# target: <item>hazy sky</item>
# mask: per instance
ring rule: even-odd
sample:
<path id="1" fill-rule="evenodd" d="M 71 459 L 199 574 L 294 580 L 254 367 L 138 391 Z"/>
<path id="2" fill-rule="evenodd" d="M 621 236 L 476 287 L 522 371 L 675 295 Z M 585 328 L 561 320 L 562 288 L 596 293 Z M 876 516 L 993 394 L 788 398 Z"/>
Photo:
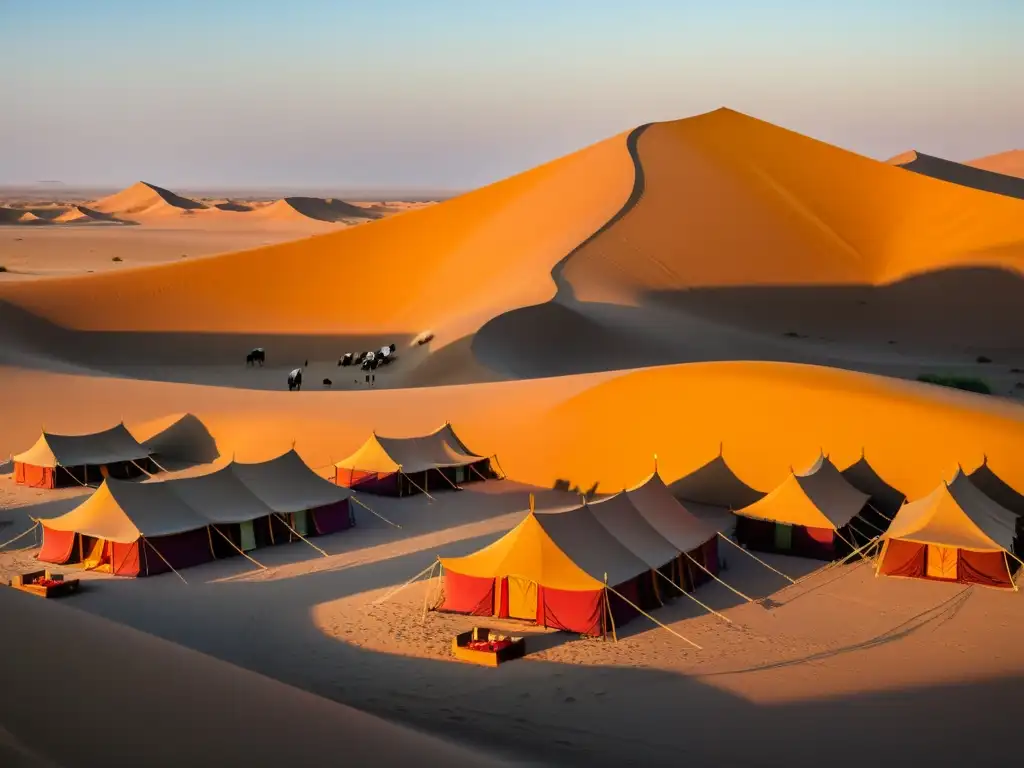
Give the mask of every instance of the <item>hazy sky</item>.
<path id="1" fill-rule="evenodd" d="M 170 2 L 106 1 L 55 3 L 0 0 L 0 185 L 56 178 L 70 184 L 124 185 L 139 178 L 169 186 L 472 187 L 500 178 L 645 122 L 683 117 L 724 105 L 872 156 L 883 158 L 911 147 L 952 159 L 966 159 L 1024 145 L 1024 0 L 718 0 L 507 0 L 322 0 L 176 0 Z"/>

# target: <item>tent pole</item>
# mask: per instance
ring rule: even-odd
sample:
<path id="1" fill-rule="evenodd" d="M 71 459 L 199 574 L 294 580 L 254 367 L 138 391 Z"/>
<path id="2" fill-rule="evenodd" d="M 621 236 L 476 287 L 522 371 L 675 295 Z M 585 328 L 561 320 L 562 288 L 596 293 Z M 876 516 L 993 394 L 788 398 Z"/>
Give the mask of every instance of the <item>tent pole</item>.
<path id="1" fill-rule="evenodd" d="M 425 489 L 421 488 L 416 484 L 412 481 L 410 477 L 400 469 L 399 471 L 401 476 L 405 477 L 408 482 L 414 487 L 425 495 L 429 499 L 432 501 L 436 501 Z"/>
<path id="2" fill-rule="evenodd" d="M 239 547 L 235 545 L 231 539 L 217 528 L 217 526 L 211 524 L 211 528 L 214 530 L 228 542 L 230 546 L 251 562 L 261 569 L 267 570 L 266 566 L 260 563 L 250 556 Z"/>
<path id="3" fill-rule="evenodd" d="M 188 583 L 181 575 L 164 557 L 146 537 L 142 536 L 140 537 L 145 544 L 151 548 L 179 579 L 187 585 Z"/>
<path id="4" fill-rule="evenodd" d="M 410 585 L 422 576 L 433 569 L 440 558 L 435 558 L 435 561 L 431 563 L 431 565 L 420 572 L 403 584 L 387 593 L 387 594 L 371 603 L 374 606 L 379 605 L 386 601 Z"/>
<path id="5" fill-rule="evenodd" d="M 687 592 L 666 576 L 656 569 L 653 571 L 670 583 L 674 587 L 687 597 L 694 601 L 704 609 L 727 622 L 727 623 L 732 624 L 732 620 L 708 606 L 694 596 Z"/>
<path id="6" fill-rule="evenodd" d="M 776 573 L 789 581 L 793 584 L 797 584 L 797 581 L 773 567 L 766 562 L 727 537 L 719 531 L 718 534 L 721 538 L 735 547 L 770 570 Z"/>
<path id="7" fill-rule="evenodd" d="M 300 534 L 290 525 L 288 523 L 280 513 L 275 513 L 279 520 L 294 534 L 301 540 L 303 541 L 313 548 L 325 557 L 329 557 L 328 553 L 309 541 L 308 539 Z"/>
<path id="8" fill-rule="evenodd" d="M 609 598 L 608 597 L 608 589 L 609 591 L 607 572 L 604 575 L 604 584 L 605 588 L 603 592 L 608 619 L 611 625 L 613 640 L 617 644 L 617 634 Z"/>
<path id="9" fill-rule="evenodd" d="M 349 497 L 349 501 L 353 501 L 374 515 L 393 527 L 401 529 L 401 526 L 389 520 L 356 498 L 355 495 Z"/>
<path id="10" fill-rule="evenodd" d="M 756 601 L 738 590 L 729 585 L 714 574 L 689 555 L 687 552 L 681 552 L 685 557 L 696 565 L 715 580 L 725 586 L 730 590 L 747 601 L 752 603 Z"/>
<path id="11" fill-rule="evenodd" d="M 644 611 L 614 589 L 608 585 L 606 588 L 623 600 L 629 605 L 656 624 L 700 651 L 702 647 L 687 638 L 676 632 Z"/>
<path id="12" fill-rule="evenodd" d="M 498 468 L 502 475 L 502 479 L 507 479 L 508 475 L 500 464 L 500 460 L 498 459 L 498 455 L 495 453 L 493 456 L 494 460 L 498 467 Z"/>
<path id="13" fill-rule="evenodd" d="M 439 561 L 435 561 L 431 566 L 427 580 L 427 588 L 424 592 L 423 611 L 421 620 L 421 624 L 425 624 L 426 618 L 427 618 L 429 598 L 431 593 L 430 588 L 433 577 L 435 567 L 437 566 Z"/>
<path id="14" fill-rule="evenodd" d="M 12 539 L 0 545 L 0 551 L 6 547 L 11 544 L 36 530 L 40 524 L 38 520 L 36 520 L 33 526 Z"/>

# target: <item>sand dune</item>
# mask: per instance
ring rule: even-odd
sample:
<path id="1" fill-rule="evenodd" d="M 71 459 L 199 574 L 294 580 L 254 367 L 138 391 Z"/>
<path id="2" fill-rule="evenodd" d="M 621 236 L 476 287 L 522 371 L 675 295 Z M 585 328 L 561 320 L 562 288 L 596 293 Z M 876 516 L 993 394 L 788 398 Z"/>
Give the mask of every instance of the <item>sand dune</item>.
<path id="1" fill-rule="evenodd" d="M 1024 179 L 975 166 L 969 163 L 963 164 L 924 154 L 912 151 L 888 161 L 910 171 L 963 186 L 1019 199 L 1024 199 Z"/>
<path id="2" fill-rule="evenodd" d="M 1018 149 L 966 161 L 966 165 L 997 173 L 1020 178 L 1024 178 L 1024 150 Z"/>
<path id="3" fill-rule="evenodd" d="M 256 209 L 255 214 L 279 221 L 310 219 L 327 222 L 336 222 L 355 219 L 365 220 L 378 218 L 378 214 L 366 209 L 340 200 L 310 197 L 286 197 L 262 208 Z"/>
<path id="4" fill-rule="evenodd" d="M 76 205 L 71 208 L 54 219 L 57 223 L 90 223 L 94 222 L 117 223 L 126 224 L 131 222 L 124 219 L 120 219 L 110 213 L 105 213 L 95 209 L 82 205 Z"/>
<path id="5" fill-rule="evenodd" d="M 207 209 L 205 205 L 149 183 L 140 181 L 122 191 L 94 202 L 90 207 L 97 211 L 119 217 L 180 215 L 192 211 Z"/>

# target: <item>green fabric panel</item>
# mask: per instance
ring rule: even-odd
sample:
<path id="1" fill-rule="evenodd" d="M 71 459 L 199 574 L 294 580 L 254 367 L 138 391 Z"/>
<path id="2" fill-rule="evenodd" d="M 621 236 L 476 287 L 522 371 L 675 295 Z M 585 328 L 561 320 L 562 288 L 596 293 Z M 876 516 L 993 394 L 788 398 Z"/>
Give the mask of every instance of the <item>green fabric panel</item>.
<path id="1" fill-rule="evenodd" d="M 248 521 L 240 523 L 241 541 L 240 548 L 244 551 L 249 551 L 256 548 L 256 540 L 252 521 Z"/>
<path id="2" fill-rule="evenodd" d="M 787 524 L 776 523 L 775 532 L 775 546 L 777 549 L 788 550 L 792 548 L 792 526 Z"/>

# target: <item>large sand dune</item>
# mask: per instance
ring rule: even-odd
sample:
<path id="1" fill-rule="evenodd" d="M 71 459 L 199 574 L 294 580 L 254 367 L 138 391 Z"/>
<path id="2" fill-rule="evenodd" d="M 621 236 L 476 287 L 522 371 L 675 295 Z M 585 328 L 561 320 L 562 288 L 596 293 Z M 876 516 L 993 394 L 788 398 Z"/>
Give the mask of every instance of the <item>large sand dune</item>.
<path id="1" fill-rule="evenodd" d="M 993 171 L 970 163 L 962 164 L 917 152 L 913 151 L 889 160 L 893 164 L 914 172 L 956 184 L 1019 199 L 1024 199 L 1024 180 L 1015 176 Z"/>
<path id="2" fill-rule="evenodd" d="M 94 202 L 91 206 L 94 210 L 121 218 L 179 215 L 187 212 L 206 209 L 204 204 L 181 196 L 161 187 L 141 181 L 122 191 Z"/>
<path id="3" fill-rule="evenodd" d="M 1017 177 L 1024 178 L 1024 150 L 1018 149 L 983 157 L 968 161 L 967 165 L 1001 174 Z"/>
<path id="4" fill-rule="evenodd" d="M 270 219 L 286 221 L 310 219 L 328 222 L 337 222 L 351 220 L 366 220 L 378 217 L 367 209 L 339 200 L 329 198 L 303 197 L 286 197 L 262 208 L 256 209 L 255 215 L 263 216 Z"/>

